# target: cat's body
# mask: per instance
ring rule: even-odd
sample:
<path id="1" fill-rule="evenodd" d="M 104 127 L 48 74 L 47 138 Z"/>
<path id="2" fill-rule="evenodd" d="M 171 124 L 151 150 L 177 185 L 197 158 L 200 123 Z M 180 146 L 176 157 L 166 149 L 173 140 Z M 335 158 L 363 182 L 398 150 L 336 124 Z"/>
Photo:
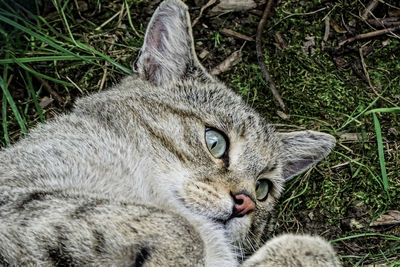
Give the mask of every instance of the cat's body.
<path id="1" fill-rule="evenodd" d="M 0 264 L 21 265 L 33 264 L 56 265 L 109 265 L 184 266 L 197 265 L 220 266 L 236 266 L 244 255 L 250 255 L 264 243 L 262 236 L 268 236 L 274 205 L 282 190 L 284 181 L 301 172 L 327 155 L 335 140 L 328 135 L 310 131 L 286 134 L 277 133 L 236 95 L 204 71 L 195 56 L 186 8 L 180 1 L 169 0 L 163 3 L 152 18 L 136 68 L 139 74 L 124 79 L 121 84 L 110 90 L 78 100 L 72 113 L 58 118 L 33 130 L 27 138 L 0 153 Z M 279 254 L 282 258 L 273 255 L 276 265 L 294 264 L 336 266 L 338 262 L 331 247 L 322 239 L 298 236 L 281 236 L 268 242 L 255 254 L 242 264 L 250 266 L 267 266 L 271 255 Z M 288 240 L 296 240 L 292 255 L 286 257 L 282 246 Z M 220 139 L 211 145 L 207 136 Z"/>

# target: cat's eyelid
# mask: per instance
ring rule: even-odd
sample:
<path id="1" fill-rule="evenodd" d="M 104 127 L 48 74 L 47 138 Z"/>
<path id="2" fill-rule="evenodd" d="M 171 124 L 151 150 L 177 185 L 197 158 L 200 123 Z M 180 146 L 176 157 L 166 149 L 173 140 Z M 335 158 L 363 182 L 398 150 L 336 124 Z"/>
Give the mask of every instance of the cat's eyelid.
<path id="1" fill-rule="evenodd" d="M 260 177 L 267 175 L 265 174 L 267 174 L 272 172 L 276 170 L 277 166 L 277 163 L 274 163 L 274 164 L 266 166 L 259 174 L 258 176 L 259 178 L 257 179 L 264 179 Z"/>
<path id="2" fill-rule="evenodd" d="M 226 143 L 226 148 L 223 155 L 220 157 L 218 157 L 218 158 L 211 154 L 211 152 L 208 148 L 208 152 L 212 155 L 214 159 L 220 160 L 223 162 L 225 170 L 226 169 L 228 169 L 230 164 L 229 156 L 230 150 L 230 140 L 226 133 L 218 128 L 216 127 L 210 126 L 207 124 L 205 124 L 205 132 L 210 131 L 215 131 L 221 134 L 223 137 Z"/>

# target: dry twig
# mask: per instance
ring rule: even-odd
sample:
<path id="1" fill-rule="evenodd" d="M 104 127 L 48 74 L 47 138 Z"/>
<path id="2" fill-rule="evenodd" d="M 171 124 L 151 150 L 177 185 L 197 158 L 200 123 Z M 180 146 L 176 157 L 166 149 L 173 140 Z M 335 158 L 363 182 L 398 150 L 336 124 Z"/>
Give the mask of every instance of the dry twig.
<path id="1" fill-rule="evenodd" d="M 325 24 L 325 29 L 323 38 L 321 46 L 323 51 L 325 49 L 325 45 L 329 37 L 330 31 L 330 20 L 329 16 L 326 16 L 325 20 L 324 18 Z"/>
<path id="2" fill-rule="evenodd" d="M 261 17 L 263 13 L 261 10 L 255 9 L 253 9 L 248 12 L 250 13 L 257 16 Z"/>
<path id="3" fill-rule="evenodd" d="M 372 0 L 366 7 L 361 17 L 365 20 L 366 19 L 368 18 L 371 13 L 372 15 L 372 11 L 376 8 L 379 3 L 379 0 Z"/>
<path id="4" fill-rule="evenodd" d="M 242 52 L 243 51 L 239 50 L 232 53 L 232 54 L 219 64 L 211 70 L 211 74 L 214 75 L 218 75 L 223 72 L 225 72 L 232 68 L 232 67 L 238 63 L 242 60 Z"/>
<path id="5" fill-rule="evenodd" d="M 74 85 L 83 96 L 84 94 L 84 93 L 82 89 L 70 78 L 67 76 L 66 75 L 66 79 Z"/>
<path id="6" fill-rule="evenodd" d="M 103 27 L 109 23 L 118 16 L 120 15 L 122 10 L 120 10 L 107 20 L 95 29 L 97 31 L 101 29 Z"/>
<path id="7" fill-rule="evenodd" d="M 339 47 L 343 46 L 345 44 L 353 42 L 357 40 L 365 39 L 374 37 L 382 35 L 389 33 L 391 33 L 395 31 L 400 30 L 400 25 L 397 26 L 385 29 L 375 31 L 367 33 L 357 35 L 353 37 L 347 39 L 339 43 Z"/>
<path id="8" fill-rule="evenodd" d="M 205 9 L 216 3 L 216 0 L 209 0 L 205 5 L 201 7 L 199 15 L 194 19 L 191 26 L 193 27 L 195 26 L 202 16 Z"/>
<path id="9" fill-rule="evenodd" d="M 276 32 L 274 34 L 274 39 L 276 43 L 277 48 L 280 50 L 285 50 L 287 47 L 287 45 L 285 41 L 281 35 L 280 33 Z"/>
<path id="10" fill-rule="evenodd" d="M 364 59 L 363 52 L 363 47 L 359 48 L 359 53 L 364 74 L 368 83 L 369 87 L 373 90 L 376 95 L 379 95 L 377 91 L 375 89 L 371 82 L 369 74 L 367 70 L 367 67 Z"/>
<path id="11" fill-rule="evenodd" d="M 376 90 L 374 86 L 372 85 L 369 74 L 367 68 L 367 66 L 364 59 L 363 52 L 363 47 L 362 47 L 360 48 L 359 49 L 359 53 L 364 74 L 367 80 L 369 86 L 376 96 L 377 96 L 394 106 L 397 106 L 393 102 L 379 94 Z"/>
<path id="12" fill-rule="evenodd" d="M 274 83 L 271 78 L 267 70 L 267 68 L 264 59 L 261 46 L 261 40 L 262 34 L 266 21 L 267 18 L 270 12 L 273 2 L 273 0 L 269 0 L 263 13 L 263 15 L 259 23 L 257 30 L 256 39 L 256 43 L 257 59 L 260 66 L 265 79 L 270 88 L 272 93 L 274 97 L 277 101 L 282 109 L 285 110 L 285 105 L 279 93 L 276 88 Z"/>
<path id="13" fill-rule="evenodd" d="M 384 28 L 387 27 L 391 27 L 400 25 L 400 21 L 399 18 L 395 18 L 389 17 L 387 18 L 380 18 L 368 19 L 367 22 L 373 26 L 376 27 Z"/>
<path id="14" fill-rule="evenodd" d="M 248 36 L 234 31 L 226 28 L 224 28 L 220 31 L 225 34 L 236 38 L 246 40 L 244 41 L 254 42 L 255 40 L 251 37 Z"/>

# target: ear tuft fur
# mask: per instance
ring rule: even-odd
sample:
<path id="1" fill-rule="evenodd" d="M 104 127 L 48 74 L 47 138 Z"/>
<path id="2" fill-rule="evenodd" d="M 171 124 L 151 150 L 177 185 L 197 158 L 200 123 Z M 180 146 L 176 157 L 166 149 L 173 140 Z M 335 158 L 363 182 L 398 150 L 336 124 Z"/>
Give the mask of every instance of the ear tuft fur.
<path id="1" fill-rule="evenodd" d="M 160 4 L 152 17 L 146 32 L 144 43 L 140 51 L 139 56 L 134 65 L 134 71 L 139 73 L 141 78 L 149 81 L 154 84 L 159 86 L 172 81 L 186 78 L 186 76 L 197 77 L 209 77 L 197 59 L 194 48 L 190 20 L 187 7 L 183 2 L 176 0 L 167 0 Z"/>
<path id="2" fill-rule="evenodd" d="M 295 176 L 307 170 L 308 168 L 317 163 L 329 154 L 331 150 L 335 145 L 336 141 L 334 137 L 328 134 L 312 131 L 296 131 L 298 132 L 284 133 L 279 133 L 283 146 L 281 157 L 283 162 L 283 176 L 285 180 L 289 180 Z"/>

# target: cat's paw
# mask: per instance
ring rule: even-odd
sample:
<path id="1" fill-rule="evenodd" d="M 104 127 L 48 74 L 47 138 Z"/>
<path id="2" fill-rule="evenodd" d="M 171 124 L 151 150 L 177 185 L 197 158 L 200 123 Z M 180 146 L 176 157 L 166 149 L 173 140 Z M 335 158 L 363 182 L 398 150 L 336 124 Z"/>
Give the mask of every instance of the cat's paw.
<path id="1" fill-rule="evenodd" d="M 315 236 L 303 235 L 285 234 L 274 238 L 269 241 L 247 260 L 243 264 L 244 267 L 251 267 L 260 266 L 264 267 L 275 266 L 298 266 L 311 267 L 315 266 L 334 267 L 341 266 L 334 250 L 328 242 L 319 237 Z"/>

